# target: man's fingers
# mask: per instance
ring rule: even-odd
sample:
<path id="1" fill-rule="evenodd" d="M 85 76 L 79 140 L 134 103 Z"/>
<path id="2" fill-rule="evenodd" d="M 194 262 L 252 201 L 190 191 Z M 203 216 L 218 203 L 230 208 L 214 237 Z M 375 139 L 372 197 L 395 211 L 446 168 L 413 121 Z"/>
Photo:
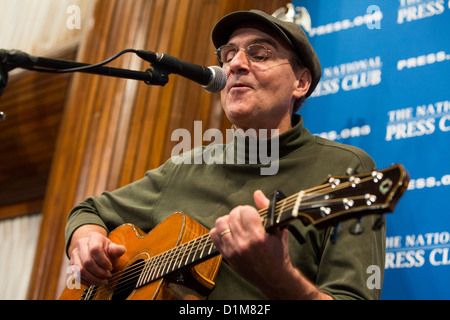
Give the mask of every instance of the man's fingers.
<path id="1" fill-rule="evenodd" d="M 103 249 L 104 245 L 104 241 L 94 235 L 91 235 L 87 238 L 83 238 L 78 241 L 75 257 L 71 257 L 80 266 L 81 276 L 84 281 L 89 281 L 88 279 L 96 278 L 97 281 L 93 283 L 98 283 L 102 280 L 110 277 L 111 275 L 110 270 L 112 270 L 112 265 Z M 104 238 L 108 241 L 110 240 Z"/>
<path id="2" fill-rule="evenodd" d="M 74 250 L 72 250 L 70 263 L 80 275 L 82 283 L 87 284 L 98 284 L 112 276 L 111 273 L 115 261 L 126 252 L 126 247 L 112 243 L 106 236 L 98 232 L 91 232 L 84 237 L 80 237 L 76 242 L 76 246 Z"/>
<path id="3" fill-rule="evenodd" d="M 112 269 L 112 264 L 106 252 L 110 244 L 110 240 L 103 236 L 97 233 L 90 233 L 88 243 L 88 248 L 90 257 L 95 262 L 98 267 L 111 271 Z M 96 267 L 93 263 L 92 268 Z M 90 259 L 87 262 L 91 263 Z"/>
<path id="4" fill-rule="evenodd" d="M 105 279 L 110 277 L 109 271 L 102 268 L 98 266 L 94 259 L 87 257 L 82 248 L 78 249 L 78 248 L 72 252 L 70 264 L 74 267 L 74 272 L 78 273 L 82 283 L 88 285 L 94 284 L 98 284 Z"/>

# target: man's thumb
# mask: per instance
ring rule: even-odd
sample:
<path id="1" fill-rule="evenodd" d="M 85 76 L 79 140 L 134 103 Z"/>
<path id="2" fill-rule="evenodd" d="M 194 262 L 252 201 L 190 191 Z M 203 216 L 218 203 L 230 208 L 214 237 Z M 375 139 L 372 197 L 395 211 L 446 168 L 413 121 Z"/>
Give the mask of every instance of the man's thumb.
<path id="1" fill-rule="evenodd" d="M 263 209 L 269 206 L 270 202 L 270 201 L 264 194 L 261 190 L 258 190 L 254 192 L 254 199 L 255 203 L 258 208 L 259 209 Z"/>
<path id="2" fill-rule="evenodd" d="M 121 256 L 126 252 L 126 250 L 125 246 L 121 245 L 118 245 L 114 243 L 110 243 L 108 247 L 108 257 L 113 260 L 117 259 Z"/>

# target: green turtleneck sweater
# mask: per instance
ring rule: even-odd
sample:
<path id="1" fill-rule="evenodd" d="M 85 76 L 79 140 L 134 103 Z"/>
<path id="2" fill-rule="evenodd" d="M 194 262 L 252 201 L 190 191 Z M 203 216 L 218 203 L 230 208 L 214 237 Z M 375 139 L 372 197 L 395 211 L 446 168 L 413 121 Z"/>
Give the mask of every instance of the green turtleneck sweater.
<path id="1" fill-rule="evenodd" d="M 275 164 L 256 164 L 248 150 L 242 153 L 236 152 L 237 137 L 230 144 L 211 147 L 203 147 L 191 153 L 194 158 L 178 157 L 170 159 L 161 167 L 147 172 L 144 178 L 112 192 L 106 192 L 99 196 L 90 198 L 76 206 L 69 215 L 66 230 L 67 247 L 74 231 L 84 224 L 97 224 L 110 231 L 125 223 L 132 223 L 147 233 L 174 212 L 181 211 L 189 215 L 208 229 L 212 228 L 217 218 L 227 214 L 237 205 L 253 205 L 253 192 L 260 189 L 268 196 L 278 189 L 288 196 L 323 183 L 328 175 L 345 175 L 350 167 L 356 173 L 368 172 L 376 167 L 371 157 L 358 148 L 333 142 L 310 134 L 303 126 L 303 120 L 297 117 L 293 128 L 277 137 L 279 161 Z M 333 228 L 317 229 L 310 225 L 306 227 L 298 220 L 292 223 L 307 241 L 301 244 L 290 235 L 290 254 L 293 264 L 320 289 L 338 299 L 380 299 L 381 290 L 367 285 L 374 269 L 379 270 L 379 282 L 383 279 L 385 251 L 385 227 L 378 231 L 371 230 L 376 218 L 368 215 L 363 221 L 366 232 L 356 236 L 347 232 L 354 220 L 344 221 L 339 229 L 337 244 L 330 241 Z M 224 261 L 216 278 L 216 286 L 209 299 L 264 299 L 259 291 L 235 273 Z M 269 155 L 277 145 L 268 140 Z M 218 161 L 218 154 L 228 157 L 228 161 Z M 263 167 L 272 168 L 269 174 L 262 174 Z M 202 156 L 200 161 L 194 161 L 197 156 Z"/>

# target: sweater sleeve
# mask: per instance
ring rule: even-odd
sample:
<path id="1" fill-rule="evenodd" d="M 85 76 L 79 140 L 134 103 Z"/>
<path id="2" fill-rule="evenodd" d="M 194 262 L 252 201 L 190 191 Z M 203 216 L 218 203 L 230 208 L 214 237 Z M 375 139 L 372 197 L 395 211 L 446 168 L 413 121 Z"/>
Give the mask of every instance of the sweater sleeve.
<path id="1" fill-rule="evenodd" d="M 172 164 L 169 162 L 159 168 L 147 172 L 143 178 L 139 180 L 111 192 L 105 192 L 98 196 L 91 197 L 85 200 L 74 207 L 69 214 L 65 230 L 66 251 L 70 244 L 71 238 L 75 230 L 84 225 L 91 224 L 100 226 L 104 228 L 109 232 L 121 225 L 125 223 L 131 223 L 143 230 L 148 232 L 154 226 L 153 215 L 152 213 L 156 211 L 160 200 L 169 179 L 164 175 L 171 170 L 168 167 Z"/>

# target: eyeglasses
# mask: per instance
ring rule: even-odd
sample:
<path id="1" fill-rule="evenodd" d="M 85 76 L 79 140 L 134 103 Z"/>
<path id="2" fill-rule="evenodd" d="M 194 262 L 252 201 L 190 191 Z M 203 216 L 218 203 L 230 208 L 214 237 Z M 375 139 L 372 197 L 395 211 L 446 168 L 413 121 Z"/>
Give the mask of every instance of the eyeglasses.
<path id="1" fill-rule="evenodd" d="M 272 51 L 265 46 L 261 44 L 253 44 L 249 45 L 246 49 L 242 48 L 242 49 L 237 48 L 236 46 L 231 44 L 227 44 L 218 48 L 215 52 L 216 56 L 220 63 L 229 63 L 236 56 L 239 51 L 244 51 L 249 59 L 254 62 L 261 62 L 265 60 Z"/>

